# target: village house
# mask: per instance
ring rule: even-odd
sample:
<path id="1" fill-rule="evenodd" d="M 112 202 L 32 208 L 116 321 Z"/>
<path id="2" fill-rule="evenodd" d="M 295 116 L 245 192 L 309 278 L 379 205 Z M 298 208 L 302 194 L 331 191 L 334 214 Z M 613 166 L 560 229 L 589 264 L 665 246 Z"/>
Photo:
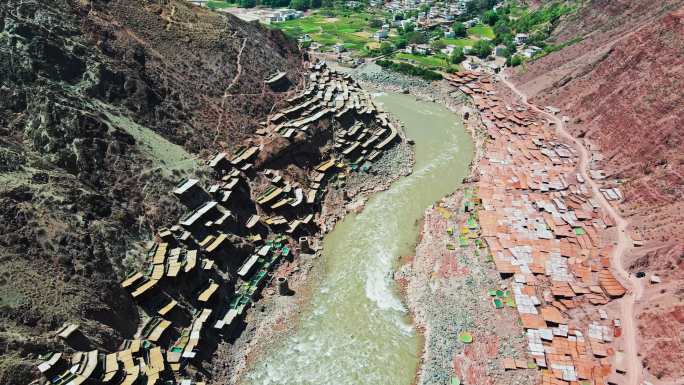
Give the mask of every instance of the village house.
<path id="1" fill-rule="evenodd" d="M 529 35 L 523 33 L 519 33 L 515 35 L 514 40 L 515 44 L 518 45 L 522 45 L 526 43 L 529 39 Z"/>
<path id="2" fill-rule="evenodd" d="M 337 44 L 335 44 L 333 48 L 335 53 L 340 54 L 346 51 L 346 47 L 343 44 L 339 43 Z"/>
<path id="3" fill-rule="evenodd" d="M 429 55 L 431 52 L 431 47 L 427 44 L 417 44 L 415 48 L 415 52 L 420 55 Z"/>
<path id="4" fill-rule="evenodd" d="M 377 41 L 380 41 L 386 39 L 388 36 L 388 31 L 384 29 L 382 29 L 375 32 L 374 37 Z"/>
<path id="5" fill-rule="evenodd" d="M 443 49 L 440 51 L 446 55 L 451 55 L 455 49 L 457 47 L 454 45 L 448 45 Z"/>
<path id="6" fill-rule="evenodd" d="M 300 18 L 304 16 L 304 13 L 301 11 L 290 9 L 283 9 L 274 12 L 269 18 L 270 22 L 282 22 L 286 21 Z"/>
<path id="7" fill-rule="evenodd" d="M 539 52 L 543 50 L 539 47 L 535 46 L 530 46 L 522 51 L 523 56 L 528 57 L 526 58 L 531 58 Z"/>
<path id="8" fill-rule="evenodd" d="M 505 57 L 506 52 L 507 54 L 507 50 L 506 46 L 502 45 L 497 45 L 494 50 L 495 57 L 496 56 L 501 57 Z"/>
<path id="9" fill-rule="evenodd" d="M 305 34 L 298 38 L 299 43 L 303 43 L 312 41 L 312 39 L 310 35 L 309 34 Z"/>

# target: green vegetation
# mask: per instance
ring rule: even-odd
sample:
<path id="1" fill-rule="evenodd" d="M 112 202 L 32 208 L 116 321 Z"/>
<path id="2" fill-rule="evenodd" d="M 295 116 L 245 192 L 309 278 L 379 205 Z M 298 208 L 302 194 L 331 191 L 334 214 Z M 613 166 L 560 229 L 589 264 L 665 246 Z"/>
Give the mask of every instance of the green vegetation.
<path id="1" fill-rule="evenodd" d="M 226 1 L 208 1 L 206 6 L 210 9 L 220 9 L 237 6 L 235 5 L 237 4 Z"/>
<path id="2" fill-rule="evenodd" d="M 436 72 L 423 68 L 411 65 L 407 63 L 401 62 L 396 62 L 388 60 L 378 60 L 376 63 L 382 67 L 388 69 L 408 75 L 417 76 L 429 81 L 434 80 L 442 80 L 442 75 Z"/>
<path id="3" fill-rule="evenodd" d="M 252 8 L 258 5 L 275 8 L 288 7 L 294 9 L 303 10 L 321 8 L 323 4 L 323 0 L 216 0 L 207 2 L 207 7 L 211 9 L 219 9 L 237 6 L 244 8 Z M 327 4 L 332 7 L 333 3 Z"/>
<path id="4" fill-rule="evenodd" d="M 465 55 L 462 48 L 460 47 L 456 47 L 452 52 L 449 58 L 449 61 L 453 64 L 459 64 L 465 60 Z"/>
<path id="5" fill-rule="evenodd" d="M 463 48 L 467 46 L 471 47 L 475 44 L 475 40 L 467 39 L 445 39 L 447 38 L 439 40 L 441 41 L 446 45 L 452 45 Z"/>
<path id="6" fill-rule="evenodd" d="M 542 57 L 548 54 L 553 52 L 558 51 L 566 47 L 576 43 L 582 40 L 581 36 L 570 40 L 566 42 L 559 44 L 545 44 L 542 51 L 536 55 L 535 54 L 535 58 Z"/>
<path id="7" fill-rule="evenodd" d="M 492 10 L 489 10 L 483 14 L 481 18 L 483 23 L 492 26 L 494 26 L 499 19 L 499 15 L 496 11 Z"/>
<path id="8" fill-rule="evenodd" d="M 392 53 L 394 49 L 394 47 L 388 42 L 382 42 L 380 46 L 380 51 L 383 55 L 387 55 Z"/>
<path id="9" fill-rule="evenodd" d="M 484 12 L 490 10 L 497 4 L 498 0 L 473 0 L 467 3 L 467 10 L 465 16 L 469 18 L 480 15 Z"/>
<path id="10" fill-rule="evenodd" d="M 438 55 L 427 56 L 425 55 L 412 54 L 401 52 L 394 54 L 395 58 L 414 62 L 422 65 L 428 67 L 447 67 L 449 63 L 444 56 L 440 54 Z"/>
<path id="11" fill-rule="evenodd" d="M 458 22 L 453 24 L 452 28 L 456 37 L 462 38 L 467 36 L 467 30 L 466 26 L 462 23 Z"/>
<path id="12" fill-rule="evenodd" d="M 159 168 L 164 172 L 176 170 L 188 171 L 198 168 L 195 158 L 181 147 L 169 141 L 152 130 L 147 127 L 139 125 L 129 118 L 122 115 L 115 114 L 103 109 L 105 115 L 108 119 L 111 125 L 122 129 L 135 138 L 137 144 L 141 151 L 146 154 L 148 158 L 154 161 L 154 166 Z M 98 105 L 106 106 L 103 104 L 98 102 Z"/>
<path id="13" fill-rule="evenodd" d="M 555 3 L 550 5 L 539 8 L 533 11 L 524 11 L 519 17 L 512 21 L 514 29 L 518 32 L 532 32 L 538 28 L 555 24 L 559 20 L 561 16 L 574 12 L 577 8 L 559 3 Z"/>
<path id="14" fill-rule="evenodd" d="M 518 55 L 512 55 L 514 56 L 509 56 L 508 55 L 506 64 L 509 66 L 514 66 L 512 67 L 519 66 L 521 63 L 522 65 L 522 57 L 521 57 Z"/>
<path id="15" fill-rule="evenodd" d="M 273 24 L 272 27 L 283 30 L 287 35 L 293 38 L 298 38 L 308 33 L 313 41 L 329 48 L 337 44 L 343 44 L 347 49 L 358 50 L 364 50 L 369 43 L 373 42 L 373 34 L 377 29 L 371 25 L 377 25 L 378 16 L 367 12 L 354 12 L 342 10 L 326 10 L 325 12 L 319 11 L 313 15 L 302 18 Z"/>
<path id="16" fill-rule="evenodd" d="M 562 16 L 575 12 L 578 7 L 563 3 L 555 2 L 533 10 L 510 4 L 501 8 L 493 15 L 489 12 L 485 12 L 482 20 L 493 26 L 492 31 L 495 36 L 493 40 L 494 44 L 504 44 L 507 48 L 506 58 L 508 65 L 516 66 L 521 64 L 524 60 L 521 56 L 513 56 L 516 50 L 514 39 L 516 33 L 525 33 L 529 35 L 527 46 L 539 46 L 542 50 L 533 57 L 535 59 L 575 43 L 582 39 L 574 39 L 564 43 L 555 45 L 546 42 L 555 25 Z"/>
<path id="17" fill-rule="evenodd" d="M 468 34 L 482 38 L 494 39 L 495 38 L 495 34 L 493 30 L 490 26 L 482 24 L 478 24 L 478 25 L 472 27 L 467 30 Z"/>
<path id="18" fill-rule="evenodd" d="M 474 44 L 470 54 L 474 55 L 482 59 L 483 59 L 489 56 L 492 52 L 492 45 L 488 42 L 484 40 L 479 40 Z"/>

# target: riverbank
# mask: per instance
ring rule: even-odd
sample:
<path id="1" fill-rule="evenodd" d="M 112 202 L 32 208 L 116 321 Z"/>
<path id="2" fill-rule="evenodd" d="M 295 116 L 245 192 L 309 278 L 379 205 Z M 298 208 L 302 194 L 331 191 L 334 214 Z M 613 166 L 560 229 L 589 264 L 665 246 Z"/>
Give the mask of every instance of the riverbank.
<path id="1" fill-rule="evenodd" d="M 244 376 L 254 364 L 261 361 L 266 352 L 296 330 L 301 321 L 301 316 L 311 305 L 313 289 L 320 285 L 324 267 L 321 262 L 321 250 L 323 237 L 335 228 L 336 224 L 350 214 L 362 211 L 368 198 L 388 188 L 395 181 L 410 174 L 415 160 L 412 146 L 407 142 L 404 130 L 399 130 L 398 135 L 400 139 L 397 144 L 384 151 L 381 157 L 374 162 L 369 170 L 347 173 L 334 184 L 328 186 L 321 205 L 321 210 L 314 219 L 320 231 L 308 241 L 313 246 L 309 253 L 304 253 L 290 261 L 284 261 L 274 273 L 274 276 L 287 278 L 293 295 L 285 296 L 278 295 L 274 282 L 269 284 L 263 291 L 263 297 L 247 315 L 242 333 L 233 341 L 219 346 L 214 357 L 215 369 L 212 376 L 212 383 L 221 384 L 239 384 L 244 382 Z M 389 121 L 396 127 L 400 127 L 400 123 L 389 116 Z"/>
<path id="2" fill-rule="evenodd" d="M 246 321 L 247 327 L 239 338 L 233 342 L 233 346 L 226 346 L 223 354 L 219 353 L 216 360 L 226 371 L 227 377 L 219 372 L 215 374 L 214 384 L 243 384 L 245 380 L 244 375 L 272 349 L 293 333 L 298 327 L 301 321 L 301 315 L 311 308 L 313 290 L 321 284 L 325 268 L 322 263 L 321 252 L 323 237 L 348 215 L 362 211 L 368 198 L 373 195 L 388 188 L 395 181 L 402 177 L 410 174 L 414 159 L 413 149 L 402 139 L 402 143 L 387 151 L 374 165 L 374 173 L 360 173 L 349 176 L 343 188 L 331 188 L 326 195 L 320 216 L 316 219 L 322 231 L 313 239 L 313 253 L 302 255 L 292 261 L 284 262 L 278 269 L 275 275 L 287 277 L 293 296 L 279 296 L 275 287 L 266 288 L 264 298 L 258 303 L 256 311 L 250 313 Z"/>
<path id="3" fill-rule="evenodd" d="M 412 96 L 383 94 L 376 97 L 379 107 L 405 121 L 411 139 L 415 139 L 416 152 L 421 155 L 412 174 L 393 184 L 390 190 L 374 195 L 362 212 L 342 221 L 342 226 L 327 236 L 324 259 L 316 262 L 326 264 L 325 274 L 324 281 L 313 285 L 317 291 L 309 307 L 303 307 L 298 326 L 292 333 L 284 333 L 285 340 L 276 342 L 277 349 L 267 349 L 267 357 L 261 356 L 257 365 L 250 375 L 256 383 L 319 383 L 323 378 L 334 379 L 342 383 L 374 384 L 389 379 L 392 384 L 410 384 L 415 373 L 418 342 L 406 316 L 406 310 L 399 300 L 391 276 L 399 256 L 413 252 L 419 231 L 419 221 L 426 207 L 451 191 L 456 184 L 446 177 L 459 167 L 465 177 L 472 152 L 466 146 L 460 152 L 453 146 L 465 146 L 468 137 L 464 132 L 449 128 L 455 125 L 453 113 L 435 104 L 417 102 Z M 352 340 L 343 338 L 351 329 Z M 363 362 L 356 362 L 362 357 L 367 357 Z"/>
<path id="4" fill-rule="evenodd" d="M 630 351 L 629 344 L 620 338 L 622 327 L 616 300 L 626 292 L 611 273 L 609 255 L 614 254 L 615 224 L 597 202 L 577 151 L 556 133 L 554 125 L 563 125 L 560 120 L 520 101 L 492 77 L 463 73 L 449 79 L 454 87 L 472 96 L 482 128 L 486 131 L 487 145 L 463 196 L 455 193 L 427 212 L 422 239 L 415 256 L 402 271 L 410 303 L 415 303 L 417 321 L 425 324 L 426 346 L 419 384 L 468 383 L 488 384 L 538 383 L 542 376 L 545 383 L 565 384 L 586 380 L 595 384 L 619 383 L 627 369 L 625 350 Z"/>

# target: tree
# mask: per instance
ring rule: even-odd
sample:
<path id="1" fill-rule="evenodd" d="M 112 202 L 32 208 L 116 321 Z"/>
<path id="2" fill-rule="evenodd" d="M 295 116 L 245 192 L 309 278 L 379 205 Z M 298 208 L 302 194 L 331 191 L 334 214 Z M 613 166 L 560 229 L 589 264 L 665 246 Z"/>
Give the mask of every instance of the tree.
<path id="1" fill-rule="evenodd" d="M 382 27 L 383 23 L 383 21 L 379 19 L 370 19 L 368 23 L 369 27 L 374 28 L 378 28 Z"/>
<path id="2" fill-rule="evenodd" d="M 405 37 L 409 44 L 424 44 L 427 42 L 427 38 L 423 33 L 413 31 L 415 32 L 412 32 L 406 33 L 404 37 Z"/>
<path id="3" fill-rule="evenodd" d="M 398 49 L 402 49 L 406 47 L 408 45 L 408 41 L 405 38 L 401 37 L 395 41 L 395 45 Z"/>
<path id="4" fill-rule="evenodd" d="M 290 8 L 296 9 L 297 10 L 304 11 L 308 9 L 309 5 L 309 1 L 307 0 L 292 0 L 290 3 Z"/>
<path id="5" fill-rule="evenodd" d="M 499 35 L 511 34 L 511 30 L 507 23 L 503 20 L 499 20 L 494 24 L 493 29 L 493 31 L 497 37 L 498 39 Z"/>
<path id="6" fill-rule="evenodd" d="M 492 51 L 492 48 L 488 41 L 483 40 L 479 40 L 473 45 L 473 49 L 472 53 L 478 57 L 482 59 L 483 59 L 490 55 Z"/>
<path id="7" fill-rule="evenodd" d="M 495 25 L 499 18 L 497 13 L 495 12 L 497 11 L 489 10 L 482 15 L 482 22 L 488 25 L 493 26 Z"/>
<path id="8" fill-rule="evenodd" d="M 509 66 L 513 66 L 514 67 L 519 65 L 522 63 L 522 59 L 520 56 L 516 55 L 513 56 L 508 58 L 507 63 Z"/>
<path id="9" fill-rule="evenodd" d="M 442 49 L 446 48 L 446 44 L 444 41 L 440 40 L 434 40 L 431 45 L 433 50 L 438 51 Z"/>
<path id="10" fill-rule="evenodd" d="M 321 3 L 323 8 L 333 8 L 334 6 L 334 1 L 332 0 L 322 0 Z"/>
<path id="11" fill-rule="evenodd" d="M 466 58 L 462 48 L 460 47 L 455 47 L 451 54 L 449 58 L 450 63 L 455 64 L 459 64 L 465 60 Z"/>
<path id="12" fill-rule="evenodd" d="M 252 8 L 256 6 L 256 0 L 239 0 L 239 7 L 244 8 Z"/>
<path id="13" fill-rule="evenodd" d="M 467 35 L 467 29 L 465 25 L 464 24 L 459 22 L 460 23 L 454 23 L 452 27 L 453 30 L 456 37 L 466 37 Z"/>
<path id="14" fill-rule="evenodd" d="M 321 8 L 322 4 L 322 0 L 310 0 L 310 8 L 314 8 L 315 9 L 317 8 Z"/>
<path id="15" fill-rule="evenodd" d="M 499 44 L 508 44 L 506 43 L 510 41 L 512 42 L 514 38 L 512 34 L 508 33 L 505 33 L 501 34 L 496 34 L 493 43 L 498 45 Z"/>
<path id="16" fill-rule="evenodd" d="M 510 39 L 505 41 L 504 44 L 509 52 L 512 54 L 513 54 L 517 51 L 517 47 L 513 40 L 514 39 Z"/>
<path id="17" fill-rule="evenodd" d="M 387 55 L 390 54 L 394 51 L 394 47 L 388 42 L 382 42 L 380 46 L 380 51 L 383 55 Z"/>

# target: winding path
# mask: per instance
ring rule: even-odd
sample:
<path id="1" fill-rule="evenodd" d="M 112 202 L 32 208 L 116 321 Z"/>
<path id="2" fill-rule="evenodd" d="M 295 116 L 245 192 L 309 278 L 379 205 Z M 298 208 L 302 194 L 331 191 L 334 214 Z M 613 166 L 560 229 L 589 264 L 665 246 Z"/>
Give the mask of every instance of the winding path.
<path id="1" fill-rule="evenodd" d="M 626 230 L 628 223 L 614 208 L 599 191 L 599 186 L 589 176 L 587 171 L 590 157 L 588 151 L 578 139 L 569 133 L 561 119 L 527 102 L 527 96 L 501 74 L 498 79 L 521 99 L 528 107 L 554 121 L 560 135 L 574 145 L 579 154 L 579 170 L 582 176 L 591 188 L 595 199 L 616 224 L 617 234 L 617 241 L 610 257 L 611 267 L 618 275 L 621 282 L 627 289 L 627 293 L 619 302 L 621 311 L 622 333 L 624 348 L 627 359 L 626 365 L 627 369 L 626 376 L 628 385 L 640 385 L 642 376 L 642 366 L 637 354 L 638 350 L 636 341 L 635 302 L 641 298 L 643 291 L 642 280 L 631 275 L 623 266 L 622 258 L 632 247 L 633 243 Z"/>

